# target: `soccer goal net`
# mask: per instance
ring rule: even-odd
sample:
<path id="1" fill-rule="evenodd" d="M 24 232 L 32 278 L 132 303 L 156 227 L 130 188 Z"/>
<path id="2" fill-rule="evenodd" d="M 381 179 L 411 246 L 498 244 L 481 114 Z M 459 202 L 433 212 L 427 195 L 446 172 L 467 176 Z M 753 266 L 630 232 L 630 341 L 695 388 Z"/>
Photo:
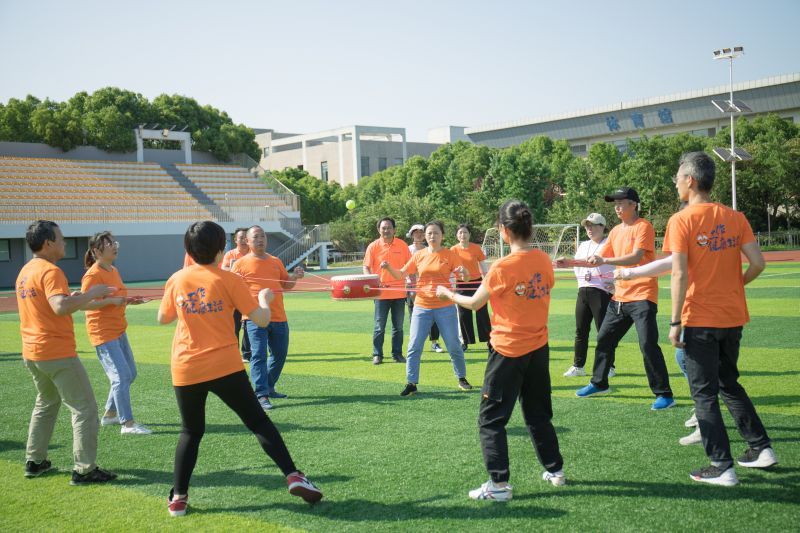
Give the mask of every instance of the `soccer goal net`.
<path id="1" fill-rule="evenodd" d="M 534 226 L 529 246 L 540 249 L 554 259 L 561 256 L 573 257 L 577 250 L 580 236 L 580 226 L 576 224 L 539 224 Z M 486 231 L 483 243 L 483 247 L 489 261 L 495 260 L 509 253 L 509 246 L 503 242 L 496 228 L 491 228 Z"/>

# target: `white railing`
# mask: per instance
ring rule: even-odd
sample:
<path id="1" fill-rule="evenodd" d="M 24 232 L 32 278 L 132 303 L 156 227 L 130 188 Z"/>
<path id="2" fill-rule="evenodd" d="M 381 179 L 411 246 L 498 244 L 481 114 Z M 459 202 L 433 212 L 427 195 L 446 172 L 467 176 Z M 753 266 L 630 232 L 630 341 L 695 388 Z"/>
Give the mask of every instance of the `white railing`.
<path id="1" fill-rule="evenodd" d="M 232 162 L 249 170 L 254 176 L 272 187 L 275 192 L 287 206 L 291 207 L 293 211 L 299 211 L 300 207 L 299 201 L 299 197 L 294 193 L 279 180 L 272 175 L 272 173 L 261 167 L 259 163 L 246 154 L 243 153 L 232 156 Z"/>
<path id="2" fill-rule="evenodd" d="M 326 223 L 325 225 L 308 226 L 301 234 L 286 243 L 274 251 L 273 254 L 280 259 L 289 268 L 295 265 L 298 261 L 321 245 L 327 245 L 329 241 L 329 228 Z"/>

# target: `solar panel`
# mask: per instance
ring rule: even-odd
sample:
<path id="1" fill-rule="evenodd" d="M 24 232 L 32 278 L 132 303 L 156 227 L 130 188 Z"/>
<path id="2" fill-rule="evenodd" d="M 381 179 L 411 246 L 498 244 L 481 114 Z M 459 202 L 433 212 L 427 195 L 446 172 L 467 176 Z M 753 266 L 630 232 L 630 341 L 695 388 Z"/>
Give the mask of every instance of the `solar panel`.
<path id="1" fill-rule="evenodd" d="M 734 161 L 736 158 L 732 156 L 730 150 L 726 148 L 715 148 L 712 150 L 714 154 L 721 158 L 723 161 L 728 162 Z"/>
<path id="2" fill-rule="evenodd" d="M 733 150 L 735 157 L 740 161 L 746 161 L 751 160 L 754 158 L 748 152 L 741 148 L 737 147 Z"/>
<path id="3" fill-rule="evenodd" d="M 749 106 L 742 101 L 735 99 L 731 102 L 730 100 L 716 100 L 712 99 L 711 102 L 720 112 L 728 114 L 732 113 L 751 112 L 752 110 Z"/>

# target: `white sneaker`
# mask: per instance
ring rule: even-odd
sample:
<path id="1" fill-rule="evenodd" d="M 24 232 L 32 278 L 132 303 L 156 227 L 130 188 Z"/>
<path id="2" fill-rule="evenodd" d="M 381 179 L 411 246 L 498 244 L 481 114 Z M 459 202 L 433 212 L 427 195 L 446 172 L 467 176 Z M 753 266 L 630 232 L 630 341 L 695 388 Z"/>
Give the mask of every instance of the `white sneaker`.
<path id="1" fill-rule="evenodd" d="M 145 435 L 152 434 L 152 430 L 140 424 L 135 423 L 130 427 L 122 425 L 120 433 L 122 434 L 126 434 Z"/>
<path id="2" fill-rule="evenodd" d="M 616 372 L 615 367 L 612 366 L 609 371 L 608 377 L 611 378 L 616 376 Z"/>
<path id="3" fill-rule="evenodd" d="M 697 427 L 698 425 L 696 414 L 693 408 L 691 417 L 685 421 L 684 425 L 688 428 L 693 427 Z"/>
<path id="4" fill-rule="evenodd" d="M 542 478 L 546 481 L 550 482 L 553 486 L 562 486 L 566 484 L 566 479 L 563 470 L 559 470 L 558 472 L 552 473 L 548 471 L 544 471 Z"/>
<path id="5" fill-rule="evenodd" d="M 583 367 L 572 366 L 562 375 L 565 377 L 575 377 L 586 376 L 586 373 Z"/>
<path id="6" fill-rule="evenodd" d="M 120 424 L 120 420 L 118 416 L 111 417 L 107 417 L 103 416 L 100 421 L 102 427 L 103 426 L 116 425 Z"/>
<path id="7" fill-rule="evenodd" d="M 771 447 L 767 447 L 758 452 L 751 448 L 746 451 L 744 455 L 737 460 L 738 464 L 741 466 L 751 468 L 767 468 L 778 463 L 777 457 Z"/>
<path id="8" fill-rule="evenodd" d="M 469 491 L 469 498 L 476 500 L 484 500 L 507 501 L 511 500 L 513 496 L 513 488 L 510 484 L 503 487 L 498 487 L 491 479 L 476 489 Z"/>
<path id="9" fill-rule="evenodd" d="M 441 343 L 436 342 L 432 342 L 431 347 L 432 351 L 436 352 L 437 353 L 443 353 L 444 350 L 440 344 Z"/>
<path id="10" fill-rule="evenodd" d="M 694 444 L 698 444 L 702 442 L 701 434 L 698 426 L 691 434 L 686 436 L 679 439 L 679 444 L 686 446 Z"/>
<path id="11" fill-rule="evenodd" d="M 717 467 L 712 465 L 693 472 L 690 474 L 690 478 L 696 481 L 715 485 L 726 486 L 733 486 L 739 483 L 734 468 L 730 467 L 724 471 Z"/>

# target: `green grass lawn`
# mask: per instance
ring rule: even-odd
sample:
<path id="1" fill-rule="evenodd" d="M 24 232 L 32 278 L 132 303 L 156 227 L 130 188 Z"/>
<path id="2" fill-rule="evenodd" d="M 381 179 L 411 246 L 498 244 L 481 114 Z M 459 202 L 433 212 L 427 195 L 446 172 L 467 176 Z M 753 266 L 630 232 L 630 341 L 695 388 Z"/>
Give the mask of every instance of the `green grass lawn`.
<path id="1" fill-rule="evenodd" d="M 116 428 L 101 428 L 98 463 L 119 473 L 118 481 L 102 487 L 69 487 L 72 442 L 68 411 L 63 408 L 52 440 L 50 457 L 59 472 L 30 480 L 22 476 L 27 426 L 35 395 L 31 379 L 21 362 L 17 314 L 0 314 L 0 530 L 133 530 L 179 528 L 198 530 L 238 529 L 333 531 L 417 530 L 480 531 L 587 530 L 661 531 L 680 530 L 783 531 L 796 529 L 800 508 L 800 263 L 773 263 L 747 291 L 752 320 L 745 330 L 740 361 L 741 378 L 770 433 L 781 464 L 767 471 L 737 468 L 741 484 L 733 488 L 703 486 L 690 480 L 687 473 L 708 463 L 700 446 L 678 446 L 692 402 L 666 339 L 669 303 L 668 277 L 660 280 L 662 344 L 679 407 L 663 412 L 649 411 L 651 400 L 634 332 L 621 343 L 611 396 L 577 400 L 573 392 L 589 380 L 560 377 L 571 362 L 576 284 L 560 279 L 553 293 L 550 325 L 555 417 L 569 484 L 558 488 L 546 484 L 518 411 L 508 426 L 514 500 L 506 504 L 470 501 L 465 493 L 488 479 L 482 463 L 476 425 L 479 391 L 458 392 L 447 354 L 424 352 L 419 395 L 406 399 L 398 397 L 404 383 L 404 365 L 389 363 L 377 367 L 370 364 L 372 305 L 370 301 L 334 302 L 325 294 L 291 294 L 285 299 L 291 330 L 290 355 L 278 390 L 291 395 L 270 413 L 298 464 L 325 491 L 325 499 L 313 508 L 288 494 L 283 477 L 234 414 L 213 397 L 207 407 L 207 429 L 190 490 L 190 513 L 182 519 L 169 518 L 165 503 L 171 485 L 173 456 L 180 425 L 169 376 L 169 352 L 173 327 L 155 325 L 156 302 L 128 309 L 129 334 L 140 372 L 132 390 L 135 418 L 155 430 L 153 436 L 121 436 Z M 85 334 L 82 313 L 75 316 L 78 347 L 101 406 L 109 385 Z M 469 380 L 478 385 L 482 379 L 486 352 L 474 348 L 467 353 Z M 746 448 L 727 417 L 735 456 Z"/>

